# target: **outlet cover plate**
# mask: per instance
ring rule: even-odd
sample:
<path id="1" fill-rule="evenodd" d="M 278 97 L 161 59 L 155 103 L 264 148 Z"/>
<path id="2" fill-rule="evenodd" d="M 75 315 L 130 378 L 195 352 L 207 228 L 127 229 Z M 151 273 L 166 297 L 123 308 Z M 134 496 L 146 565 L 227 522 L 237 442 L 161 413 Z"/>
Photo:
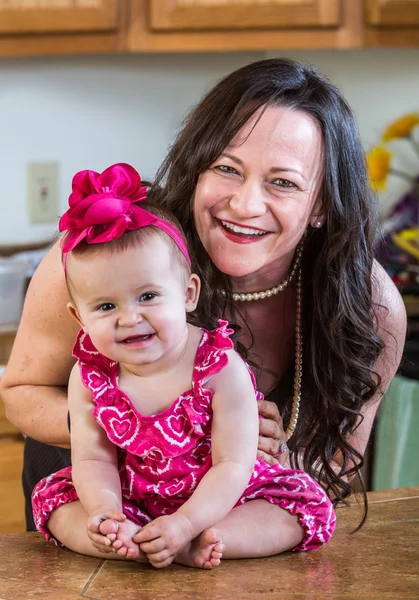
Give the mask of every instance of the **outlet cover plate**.
<path id="1" fill-rule="evenodd" d="M 28 197 L 28 205 L 29 219 L 31 223 L 49 223 L 58 221 L 58 163 L 52 162 L 44 163 L 30 163 L 27 167 Z"/>

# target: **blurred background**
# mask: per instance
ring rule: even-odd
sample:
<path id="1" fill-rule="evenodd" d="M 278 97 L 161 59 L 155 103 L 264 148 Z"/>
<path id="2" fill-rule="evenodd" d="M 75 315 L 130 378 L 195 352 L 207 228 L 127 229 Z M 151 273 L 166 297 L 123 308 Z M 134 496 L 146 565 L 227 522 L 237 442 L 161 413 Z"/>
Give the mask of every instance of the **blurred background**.
<path id="1" fill-rule="evenodd" d="M 317 66 L 342 90 L 355 114 L 374 180 L 372 184 L 380 203 L 383 237 L 376 254 L 402 291 L 409 314 L 409 334 L 403 366 L 383 402 L 370 443 L 365 477 L 370 490 L 419 485 L 417 429 L 419 425 L 419 347 L 418 338 L 419 296 L 418 212 L 419 140 L 419 0 L 240 0 L 0 0 L 0 129 L 1 133 L 0 196 L 0 365 L 6 365 L 20 316 L 24 295 L 30 277 L 55 236 L 59 216 L 65 211 L 73 174 L 80 169 L 102 170 L 114 162 L 131 162 L 145 178 L 152 178 L 186 113 L 219 78 L 246 63 L 268 57 L 284 56 Z M 22 437 L 6 420 L 0 408 L 0 532 L 23 531 L 23 501 L 20 490 Z M 390 136 L 384 134 L 393 123 L 399 124 Z"/>

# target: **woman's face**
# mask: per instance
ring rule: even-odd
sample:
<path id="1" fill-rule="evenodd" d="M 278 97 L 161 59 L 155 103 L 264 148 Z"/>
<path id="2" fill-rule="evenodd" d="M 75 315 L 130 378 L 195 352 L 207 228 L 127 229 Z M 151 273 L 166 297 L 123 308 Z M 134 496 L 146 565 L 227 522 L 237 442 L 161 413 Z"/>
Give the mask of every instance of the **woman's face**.
<path id="1" fill-rule="evenodd" d="M 279 280 L 287 275 L 294 251 L 309 222 L 322 215 L 322 206 L 320 194 L 323 169 L 323 148 L 321 131 L 316 121 L 304 112 L 283 107 L 268 107 L 258 121 L 260 111 L 255 114 L 225 149 L 219 158 L 199 177 L 194 198 L 194 218 L 198 234 L 205 248 L 215 265 L 223 272 L 231 276 L 251 281 L 256 278 L 275 278 Z"/>

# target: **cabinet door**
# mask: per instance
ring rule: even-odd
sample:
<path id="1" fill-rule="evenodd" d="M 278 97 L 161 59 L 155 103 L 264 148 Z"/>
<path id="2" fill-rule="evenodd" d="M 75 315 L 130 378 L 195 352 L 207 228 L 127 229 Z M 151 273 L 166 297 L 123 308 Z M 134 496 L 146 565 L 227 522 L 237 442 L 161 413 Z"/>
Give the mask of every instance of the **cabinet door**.
<path id="1" fill-rule="evenodd" d="M 419 0 L 367 0 L 366 7 L 366 17 L 368 25 L 389 27 L 394 26 L 415 26 L 419 25 Z"/>
<path id="2" fill-rule="evenodd" d="M 338 27 L 340 20 L 340 0 L 149 0 L 150 29 L 156 31 L 216 30 L 264 29 L 302 27 Z"/>
<path id="3" fill-rule="evenodd" d="M 46 33 L 50 34 L 64 32 L 70 33 L 79 32 L 107 32 L 115 30 L 118 24 L 117 17 L 117 0 L 0 0 L 0 34 L 11 34 L 20 35 L 29 33 Z"/>

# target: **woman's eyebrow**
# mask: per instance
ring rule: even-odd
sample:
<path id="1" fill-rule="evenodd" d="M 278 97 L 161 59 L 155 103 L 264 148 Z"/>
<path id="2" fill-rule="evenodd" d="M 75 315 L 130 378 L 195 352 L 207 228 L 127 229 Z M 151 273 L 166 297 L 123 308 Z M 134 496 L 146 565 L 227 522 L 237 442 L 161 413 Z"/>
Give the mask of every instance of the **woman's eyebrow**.
<path id="1" fill-rule="evenodd" d="M 301 170 L 294 168 L 282 166 L 275 166 L 277 167 L 272 167 L 269 172 L 271 173 L 282 172 L 290 172 L 295 173 L 299 176 L 306 181 L 307 179 L 306 177 Z"/>
<path id="2" fill-rule="evenodd" d="M 240 165 L 243 166 L 243 161 L 237 157 L 226 152 L 224 152 L 220 155 L 220 159 L 222 157 L 224 157 L 228 158 Z"/>

